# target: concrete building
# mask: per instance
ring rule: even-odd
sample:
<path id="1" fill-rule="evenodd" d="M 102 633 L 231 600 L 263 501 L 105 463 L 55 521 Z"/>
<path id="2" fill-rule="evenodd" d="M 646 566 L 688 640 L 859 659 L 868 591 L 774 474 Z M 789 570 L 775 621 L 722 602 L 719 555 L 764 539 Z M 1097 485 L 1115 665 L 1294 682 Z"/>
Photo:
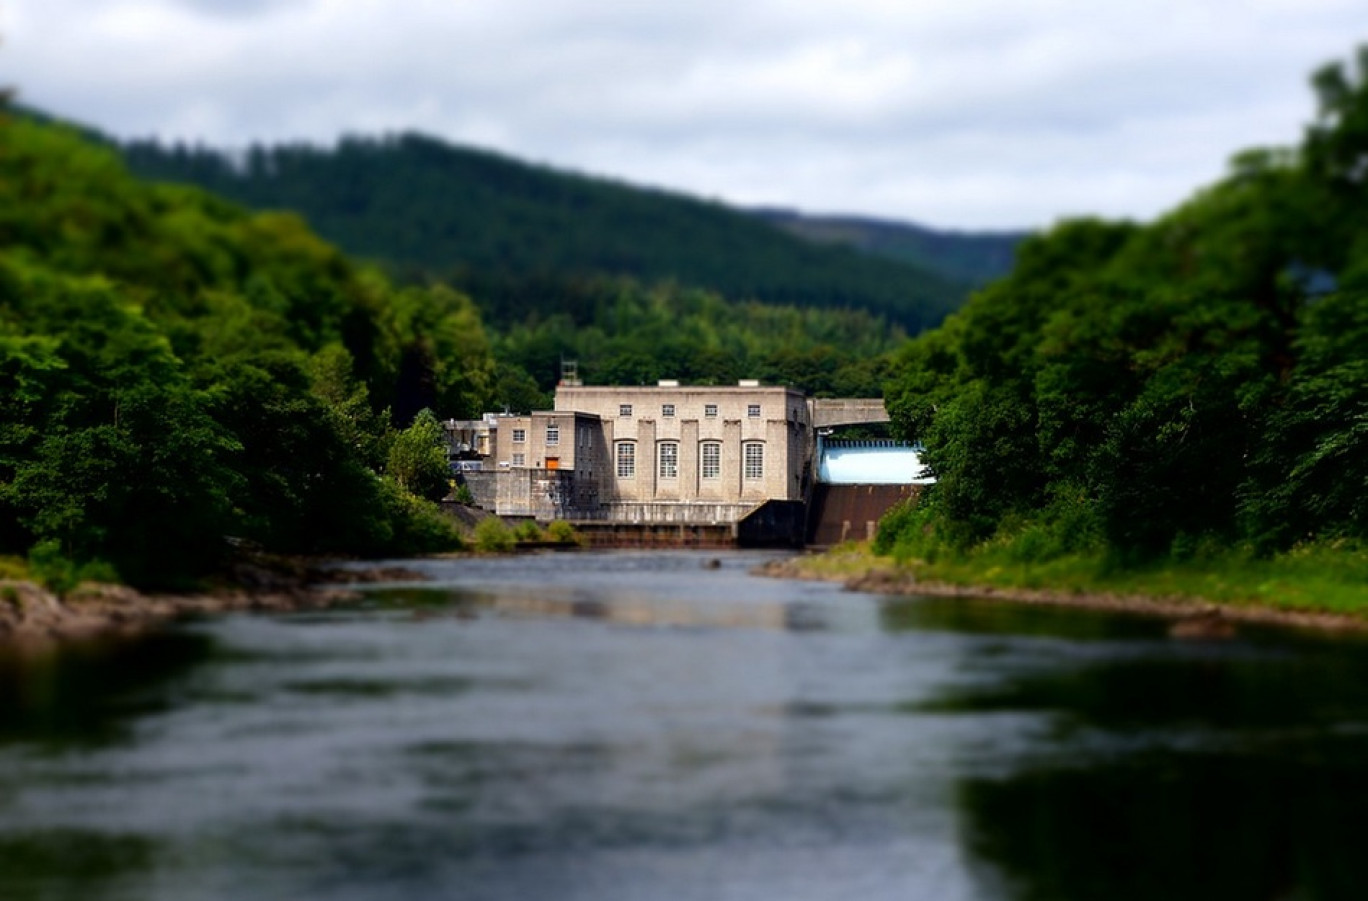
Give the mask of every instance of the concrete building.
<path id="1" fill-rule="evenodd" d="M 766 387 L 752 381 L 725 387 L 681 386 L 672 381 L 639 388 L 567 386 L 558 389 L 555 401 L 556 411 L 589 413 L 602 425 L 600 434 L 611 465 L 602 478 L 601 518 L 617 521 L 694 522 L 734 522 L 761 503 L 772 500 L 802 501 L 812 481 L 812 427 L 807 399 L 798 391 L 782 387 Z"/>
<path id="2" fill-rule="evenodd" d="M 543 521 L 566 519 L 585 525 L 691 529 L 698 542 L 707 529 L 708 541 L 747 540 L 751 543 L 801 543 L 817 473 L 817 428 L 831 424 L 888 421 L 880 399 L 814 400 L 793 389 L 744 380 L 733 386 L 684 386 L 669 380 L 650 387 L 584 386 L 570 378 L 557 389 L 553 410 L 520 415 L 490 414 L 472 423 L 449 423 L 453 464 L 479 506 L 505 516 L 524 516 Z"/>
<path id="3" fill-rule="evenodd" d="M 558 387 L 553 410 L 520 415 L 490 414 L 475 422 L 448 422 L 453 463 L 480 506 L 503 515 L 594 522 L 678 524 L 733 526 L 770 501 L 802 505 L 811 488 L 814 473 L 812 411 L 808 400 L 796 390 L 748 381 L 724 387 L 682 386 L 671 380 L 647 387 L 587 387 L 571 383 Z"/>

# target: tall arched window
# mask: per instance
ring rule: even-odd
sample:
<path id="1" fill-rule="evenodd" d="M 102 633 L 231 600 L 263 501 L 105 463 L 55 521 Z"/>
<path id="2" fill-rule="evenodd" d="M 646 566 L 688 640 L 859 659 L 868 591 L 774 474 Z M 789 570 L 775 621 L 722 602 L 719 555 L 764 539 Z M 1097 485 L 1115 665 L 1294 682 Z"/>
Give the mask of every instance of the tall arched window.
<path id="1" fill-rule="evenodd" d="M 721 444 L 717 442 L 703 442 L 700 448 L 700 477 L 706 480 L 719 479 L 721 470 Z"/>
<path id="2" fill-rule="evenodd" d="M 675 479 L 678 475 L 678 442 L 661 442 L 658 446 L 658 474 L 660 479 Z"/>
<path id="3" fill-rule="evenodd" d="M 764 444 L 759 442 L 751 442 L 743 445 L 743 477 L 748 480 L 757 480 L 764 478 Z"/>
<path id="4" fill-rule="evenodd" d="M 635 443 L 630 441 L 622 441 L 615 444 L 616 475 L 620 479 L 629 479 L 635 477 Z"/>

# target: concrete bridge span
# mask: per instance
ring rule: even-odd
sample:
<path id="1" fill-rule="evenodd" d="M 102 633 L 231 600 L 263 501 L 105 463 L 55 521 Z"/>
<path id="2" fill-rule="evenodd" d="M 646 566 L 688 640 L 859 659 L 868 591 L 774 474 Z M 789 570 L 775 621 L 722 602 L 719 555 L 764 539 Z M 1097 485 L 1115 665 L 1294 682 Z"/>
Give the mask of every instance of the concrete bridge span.
<path id="1" fill-rule="evenodd" d="M 819 398 L 811 400 L 812 426 L 816 429 L 830 428 L 839 426 L 889 422 L 890 419 L 882 398 L 854 398 L 838 399 Z"/>

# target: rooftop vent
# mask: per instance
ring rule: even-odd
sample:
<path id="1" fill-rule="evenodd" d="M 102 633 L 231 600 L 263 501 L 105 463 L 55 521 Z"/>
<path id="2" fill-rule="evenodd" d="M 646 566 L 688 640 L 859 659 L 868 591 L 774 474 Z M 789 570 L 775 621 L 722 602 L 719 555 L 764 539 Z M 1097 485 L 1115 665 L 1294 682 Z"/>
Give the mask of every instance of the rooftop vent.
<path id="1" fill-rule="evenodd" d="M 740 379 L 738 382 L 738 386 L 751 388 L 760 386 L 760 379 Z"/>
<path id="2" fill-rule="evenodd" d="M 578 374 L 578 364 L 577 360 L 569 360 L 562 358 L 561 365 L 561 378 L 558 385 L 568 387 L 580 387 L 583 383 Z"/>
<path id="3" fill-rule="evenodd" d="M 658 387 L 663 387 L 676 388 L 680 386 L 679 380 L 675 379 L 659 379 L 657 383 Z"/>

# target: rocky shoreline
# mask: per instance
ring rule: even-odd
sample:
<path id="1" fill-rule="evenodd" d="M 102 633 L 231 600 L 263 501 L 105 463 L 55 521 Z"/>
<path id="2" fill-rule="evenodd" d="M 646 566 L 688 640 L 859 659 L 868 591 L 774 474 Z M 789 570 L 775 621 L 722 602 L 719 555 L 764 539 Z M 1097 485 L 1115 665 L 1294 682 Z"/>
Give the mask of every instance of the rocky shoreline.
<path id="1" fill-rule="evenodd" d="M 400 567 L 333 568 L 320 562 L 275 560 L 268 563 L 255 562 L 234 568 L 230 584 L 199 592 L 180 594 L 149 594 L 126 586 L 86 582 L 62 597 L 30 581 L 0 580 L 0 645 L 39 645 L 54 642 L 134 634 L 178 619 L 240 611 L 281 612 L 324 609 L 358 600 L 361 594 L 347 585 L 385 581 L 422 580 L 423 575 Z"/>
<path id="2" fill-rule="evenodd" d="M 147 595 L 126 586 L 85 583 L 63 598 L 31 582 L 0 581 L 0 643 L 37 643 L 133 634 L 163 623 L 193 616 L 246 610 L 276 612 L 324 608 L 356 599 L 358 593 L 345 589 L 302 588 L 285 591 L 217 591 L 201 594 L 177 595 Z"/>
<path id="3" fill-rule="evenodd" d="M 1200 639 L 1219 639 L 1233 636 L 1239 624 L 1269 625 L 1335 632 L 1368 632 L 1368 620 L 1354 615 L 1311 611 L 1295 611 L 1264 606 L 1224 604 L 1181 598 L 966 585 L 920 580 L 913 573 L 890 566 L 865 566 L 855 573 L 824 570 L 810 564 L 813 558 L 796 557 L 767 562 L 756 569 L 755 574 L 777 578 L 839 582 L 848 590 L 878 594 L 995 599 L 1019 603 L 1104 610 L 1156 617 L 1170 621 L 1169 633 L 1173 638 Z"/>
<path id="4" fill-rule="evenodd" d="M 179 619 L 233 612 L 286 612 L 324 609 L 357 601 L 362 595 L 351 586 L 378 582 L 423 581 L 425 575 L 401 566 L 336 567 L 325 561 L 277 560 L 235 567 L 229 585 L 187 594 L 148 594 L 123 585 L 84 583 L 62 598 L 30 581 L 0 580 L 0 645 L 39 645 L 58 641 L 130 635 Z M 770 578 L 838 582 L 847 590 L 879 594 L 995 599 L 1017 603 L 1102 610 L 1157 617 L 1170 621 L 1169 633 L 1175 638 L 1216 639 L 1234 636 L 1238 624 L 1257 624 L 1336 632 L 1368 632 L 1368 619 L 1354 615 L 1229 604 L 1181 598 L 967 585 L 919 580 L 914 573 L 891 566 L 864 565 L 842 569 L 813 565 L 818 558 L 801 556 L 767 561 L 752 572 Z"/>

